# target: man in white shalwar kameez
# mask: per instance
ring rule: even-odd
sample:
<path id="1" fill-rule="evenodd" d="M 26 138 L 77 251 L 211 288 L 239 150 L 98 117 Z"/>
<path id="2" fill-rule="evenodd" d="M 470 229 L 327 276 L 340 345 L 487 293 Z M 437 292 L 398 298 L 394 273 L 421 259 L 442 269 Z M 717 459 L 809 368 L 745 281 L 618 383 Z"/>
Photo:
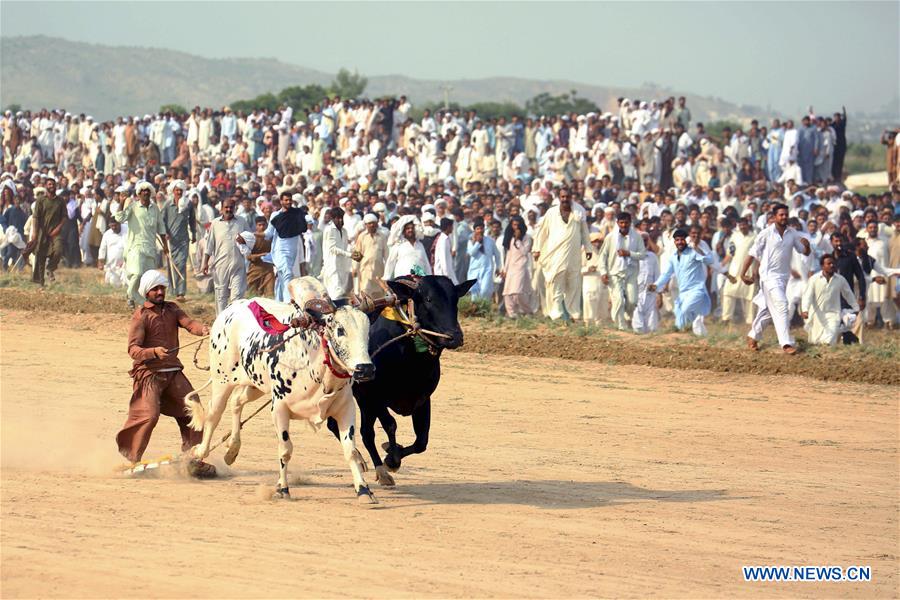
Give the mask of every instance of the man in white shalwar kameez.
<path id="1" fill-rule="evenodd" d="M 885 323 L 892 323 L 896 309 L 892 300 L 891 290 L 888 281 L 885 281 L 884 277 L 873 268 L 872 281 L 867 281 L 866 318 L 868 326 L 874 326 L 876 314 L 880 308 L 882 318 Z M 873 220 L 866 224 L 865 238 L 869 257 L 875 261 L 876 268 L 880 267 L 886 269 L 890 266 L 889 243 L 889 237 L 880 237 L 878 222 Z M 889 276 L 894 274 L 890 272 L 885 273 Z"/>
<path id="2" fill-rule="evenodd" d="M 126 236 L 122 229 L 122 224 L 114 219 L 110 221 L 109 228 L 102 235 L 98 258 L 98 268 L 103 270 L 105 274 L 105 282 L 114 287 L 123 287 L 127 285 L 127 277 L 125 271 L 124 259 Z"/>
<path id="3" fill-rule="evenodd" d="M 638 299 L 638 278 L 640 262 L 645 256 L 646 252 L 643 239 L 631 226 L 631 214 L 622 211 L 617 217 L 617 227 L 607 235 L 600 251 L 600 272 L 603 283 L 609 285 L 609 295 L 611 306 L 611 319 L 619 330 L 626 330 L 628 326 L 626 315 L 633 313 Z"/>
<path id="4" fill-rule="evenodd" d="M 609 320 L 608 287 L 601 282 L 599 270 L 600 250 L 604 236 L 597 232 L 589 234 L 594 251 L 590 258 L 582 257 L 583 294 L 583 318 L 586 325 L 596 325 Z"/>
<path id="5" fill-rule="evenodd" d="M 759 233 L 741 269 L 741 279 L 750 286 L 754 280 L 746 274 L 755 260 L 759 262 L 759 281 L 760 289 L 753 301 L 759 308 L 748 334 L 748 346 L 754 350 L 758 350 L 758 343 L 766 326 L 770 323 L 774 324 L 779 343 L 785 353 L 791 355 L 797 352 L 790 331 L 790 319 L 786 294 L 786 289 L 790 274 L 792 251 L 797 250 L 807 256 L 811 250 L 808 240 L 797 230 L 787 225 L 789 211 L 787 206 L 779 203 L 773 206 L 774 221 Z"/>
<path id="6" fill-rule="evenodd" d="M 548 209 L 543 219 L 534 242 L 534 258 L 538 262 L 546 283 L 545 315 L 553 319 L 567 318 L 577 320 L 581 318 L 582 279 L 580 270 L 581 266 L 581 249 L 583 248 L 589 259 L 593 252 L 583 211 L 579 213 L 573 209 L 569 190 L 564 188 L 559 191 L 559 204 Z"/>
<path id="7" fill-rule="evenodd" d="M 458 284 L 453 261 L 452 250 L 452 238 L 454 223 L 450 218 L 443 218 L 440 223 L 441 227 L 441 232 L 437 237 L 434 244 L 434 264 L 433 271 L 434 275 L 440 275 L 448 277 L 454 285 Z"/>
<path id="8" fill-rule="evenodd" d="M 846 279 L 837 273 L 833 256 L 825 254 L 820 260 L 821 270 L 810 277 L 802 298 L 800 307 L 801 315 L 806 321 L 805 329 L 808 333 L 808 343 L 820 345 L 835 345 L 839 335 L 853 323 L 854 313 L 859 313 L 859 306 L 855 296 Z M 841 296 L 851 308 L 841 310 Z"/>
<path id="9" fill-rule="evenodd" d="M 632 328 L 637 333 L 651 333 L 657 331 L 659 327 L 659 312 L 657 300 L 657 292 L 649 290 L 648 286 L 656 281 L 660 275 L 660 268 L 659 257 L 651 248 L 649 234 L 642 233 L 647 251 L 644 257 L 639 263 L 638 284 L 638 298 L 632 318 Z"/>
<path id="10" fill-rule="evenodd" d="M 734 282 L 726 280 L 722 292 L 722 312 L 721 319 L 723 323 L 730 322 L 734 315 L 736 305 L 740 305 L 743 316 L 747 325 L 752 324 L 753 316 L 753 307 L 754 285 L 748 285 L 738 278 L 741 266 L 746 259 L 755 240 L 756 236 L 746 218 L 741 218 L 738 223 L 738 231 L 734 232 L 729 241 L 728 257 L 730 257 L 729 268 L 729 274 L 735 278 Z"/>
<path id="11" fill-rule="evenodd" d="M 811 252 L 808 256 L 793 250 L 791 261 L 791 275 L 786 288 L 786 296 L 789 302 L 788 309 L 788 318 L 792 319 L 800 303 L 803 293 L 807 286 L 809 278 L 813 270 L 815 255 Z M 797 230 L 805 237 L 809 238 L 807 234 L 801 230 Z"/>
<path id="12" fill-rule="evenodd" d="M 330 212 L 331 220 L 323 232 L 323 265 L 321 276 L 329 297 L 333 300 L 343 299 L 349 296 L 353 288 L 351 273 L 353 259 L 358 261 L 362 258 L 359 252 L 349 250 L 349 235 L 344 225 L 344 211 L 340 208 L 332 208 Z"/>
<path id="13" fill-rule="evenodd" d="M 388 241 L 389 253 L 385 268 L 385 279 L 391 279 L 417 272 L 426 275 L 432 275 L 432 269 L 423 245 L 420 240 L 423 235 L 423 229 L 417 218 L 412 215 L 404 215 L 392 227 Z"/>

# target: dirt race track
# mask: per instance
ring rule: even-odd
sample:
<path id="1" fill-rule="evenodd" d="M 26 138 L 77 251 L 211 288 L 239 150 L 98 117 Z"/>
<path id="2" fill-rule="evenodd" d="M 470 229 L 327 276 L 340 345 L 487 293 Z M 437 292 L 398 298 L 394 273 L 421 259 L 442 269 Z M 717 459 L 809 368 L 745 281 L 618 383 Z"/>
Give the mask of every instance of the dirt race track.
<path id="1" fill-rule="evenodd" d="M 172 475 L 129 480 L 110 474 L 120 461 L 112 439 L 123 420 L 131 390 L 122 315 L 51 315 L 4 311 L 0 317 L 2 388 L 2 507 L 0 595 L 4 598 L 27 597 L 647 597 L 896 597 L 898 588 L 898 388 L 772 376 L 740 375 L 463 353 L 445 353 L 444 379 L 436 395 L 431 443 L 426 454 L 407 458 L 392 491 L 378 487 L 368 473 L 381 507 L 370 511 L 357 506 L 339 447 L 325 430 L 316 434 L 295 422 L 292 502 L 267 499 L 278 468 L 274 434 L 266 412 L 246 426 L 241 457 L 218 481 L 194 482 Z M 741 565 L 871 565 L 870 583 L 745 583 Z M 146 458 L 174 451 L 178 431 L 170 419 L 162 418 Z M 412 438 L 409 421 L 400 422 L 400 441 Z M 190 365 L 187 375 L 198 386 L 206 377 Z"/>

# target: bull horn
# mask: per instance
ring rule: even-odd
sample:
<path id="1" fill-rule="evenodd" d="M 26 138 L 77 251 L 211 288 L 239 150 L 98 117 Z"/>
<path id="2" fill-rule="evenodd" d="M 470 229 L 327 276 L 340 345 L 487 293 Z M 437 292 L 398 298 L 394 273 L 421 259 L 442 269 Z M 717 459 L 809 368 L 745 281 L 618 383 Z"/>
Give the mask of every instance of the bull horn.
<path id="1" fill-rule="evenodd" d="M 329 299 L 315 298 L 307 301 L 304 306 L 305 311 L 312 313 L 315 312 L 322 314 L 330 314 L 335 312 L 335 306 Z"/>

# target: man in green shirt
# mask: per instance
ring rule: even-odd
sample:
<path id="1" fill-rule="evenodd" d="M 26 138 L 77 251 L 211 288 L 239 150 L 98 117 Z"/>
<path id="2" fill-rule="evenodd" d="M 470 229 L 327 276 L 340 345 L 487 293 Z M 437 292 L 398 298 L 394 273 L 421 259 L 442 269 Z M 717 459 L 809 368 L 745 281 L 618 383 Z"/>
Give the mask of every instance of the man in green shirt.
<path id="1" fill-rule="evenodd" d="M 32 238 L 24 253 L 26 257 L 29 252 L 35 252 L 35 260 L 32 277 L 33 282 L 43 286 L 45 282 L 45 269 L 50 280 L 54 281 L 54 273 L 61 259 L 63 250 L 62 238 L 60 234 L 66 217 L 65 201 L 56 194 L 56 180 L 52 178 L 47 178 L 46 187 L 39 187 L 34 189 L 35 201 L 32 211 Z"/>
<path id="2" fill-rule="evenodd" d="M 128 282 L 127 289 L 129 307 L 133 307 L 141 304 L 144 300 L 138 292 L 138 287 L 142 274 L 156 267 L 157 257 L 157 235 L 162 243 L 164 252 L 169 253 L 165 237 L 166 231 L 161 212 L 151 198 L 154 188 L 149 182 L 141 181 L 136 188 L 138 203 L 131 196 L 125 202 L 122 210 L 114 216 L 117 221 L 128 225 L 125 254 L 125 265 Z"/>

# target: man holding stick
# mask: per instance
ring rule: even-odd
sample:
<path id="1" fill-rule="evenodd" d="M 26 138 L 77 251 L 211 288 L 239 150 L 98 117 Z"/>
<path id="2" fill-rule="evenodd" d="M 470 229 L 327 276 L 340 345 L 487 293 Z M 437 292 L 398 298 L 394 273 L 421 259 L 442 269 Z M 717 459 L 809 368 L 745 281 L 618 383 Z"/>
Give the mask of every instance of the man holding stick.
<path id="1" fill-rule="evenodd" d="M 183 195 L 187 188 L 183 180 L 176 180 L 171 186 L 171 195 L 164 203 L 161 210 L 166 231 L 169 253 L 168 257 L 169 267 L 169 276 L 172 280 L 177 302 L 185 302 L 186 284 L 185 275 L 190 244 L 189 233 L 189 214 L 193 207 L 189 199 Z"/>
<path id="2" fill-rule="evenodd" d="M 149 182 L 143 181 L 137 185 L 138 202 L 134 202 L 132 196 L 126 200 L 122 209 L 114 216 L 117 221 L 128 225 L 125 260 L 128 282 L 127 289 L 129 306 L 138 306 L 146 300 L 137 290 L 142 275 L 156 266 L 157 250 L 156 244 L 157 236 L 160 236 L 164 253 L 168 255 L 168 245 L 165 237 L 166 231 L 162 215 L 155 202 L 150 201 L 154 188 Z"/>
<path id="3" fill-rule="evenodd" d="M 183 328 L 198 336 L 209 335 L 209 327 L 189 317 L 177 304 L 165 301 L 165 293 L 169 283 L 166 277 L 154 268 L 141 275 L 138 292 L 146 299 L 133 313 L 129 327 L 128 352 L 134 362 L 130 374 L 134 380 L 127 421 L 116 437 L 119 452 L 133 464 L 140 461 L 161 414 L 174 418 L 180 430 L 182 441 L 182 451 L 186 451 L 201 441 L 202 433 L 189 428 L 190 419 L 185 410 L 184 397 L 194 389 L 183 373 L 183 366 L 177 356 L 179 347 L 178 328 Z M 190 475 L 200 478 L 214 477 L 216 473 L 214 465 L 192 460 L 188 467 Z"/>

